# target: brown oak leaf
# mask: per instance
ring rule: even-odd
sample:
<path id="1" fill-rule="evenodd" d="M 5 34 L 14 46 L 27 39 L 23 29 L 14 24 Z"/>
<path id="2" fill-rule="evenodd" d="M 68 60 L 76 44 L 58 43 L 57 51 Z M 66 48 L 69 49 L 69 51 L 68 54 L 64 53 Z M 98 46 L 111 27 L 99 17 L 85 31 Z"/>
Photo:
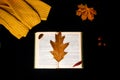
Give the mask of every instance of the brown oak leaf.
<path id="1" fill-rule="evenodd" d="M 67 52 L 64 52 L 65 48 L 70 44 L 68 43 L 63 43 L 63 41 L 65 37 L 64 35 L 63 37 L 61 32 L 58 32 L 58 34 L 55 34 L 55 41 L 54 43 L 51 39 L 50 42 L 50 43 L 53 49 L 53 51 L 50 51 L 54 57 L 57 62 L 60 62 L 64 57 L 66 53 L 67 55 Z"/>

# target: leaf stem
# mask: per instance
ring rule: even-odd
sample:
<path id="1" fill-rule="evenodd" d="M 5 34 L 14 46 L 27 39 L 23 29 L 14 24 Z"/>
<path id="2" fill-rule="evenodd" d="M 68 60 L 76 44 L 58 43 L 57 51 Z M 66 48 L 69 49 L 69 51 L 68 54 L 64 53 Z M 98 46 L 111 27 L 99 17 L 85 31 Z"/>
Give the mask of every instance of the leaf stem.
<path id="1" fill-rule="evenodd" d="M 59 68 L 59 61 L 58 63 L 58 70 Z"/>

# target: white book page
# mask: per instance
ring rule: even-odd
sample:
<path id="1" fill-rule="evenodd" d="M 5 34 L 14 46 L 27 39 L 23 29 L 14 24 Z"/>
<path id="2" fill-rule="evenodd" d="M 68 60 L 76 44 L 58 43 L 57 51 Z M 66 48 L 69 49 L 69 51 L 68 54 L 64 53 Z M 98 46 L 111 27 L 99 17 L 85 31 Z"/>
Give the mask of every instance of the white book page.
<path id="1" fill-rule="evenodd" d="M 49 52 L 52 51 L 53 51 L 53 49 L 50 43 L 50 40 L 55 41 L 55 34 L 57 34 L 57 32 L 39 32 L 35 33 L 35 62 L 34 67 L 35 69 L 48 68 L 46 69 L 51 68 L 58 68 L 58 63 L 54 58 L 54 56 Z M 82 61 L 82 43 L 81 45 L 82 41 L 82 33 L 80 32 L 62 32 L 62 36 L 65 36 L 63 43 L 68 43 L 69 41 L 69 44 L 64 51 L 67 52 L 68 52 L 64 57 L 59 63 L 59 68 L 82 68 L 82 64 L 81 64 L 77 66 L 73 67 L 74 64 L 80 61 Z M 43 34 L 43 37 L 40 39 L 38 38 L 40 34 Z"/>

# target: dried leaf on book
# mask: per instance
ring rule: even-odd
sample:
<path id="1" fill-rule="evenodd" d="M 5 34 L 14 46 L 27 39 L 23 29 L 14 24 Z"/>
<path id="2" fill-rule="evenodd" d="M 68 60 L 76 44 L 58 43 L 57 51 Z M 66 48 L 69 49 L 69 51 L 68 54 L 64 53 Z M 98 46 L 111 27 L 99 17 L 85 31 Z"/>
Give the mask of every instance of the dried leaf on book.
<path id="1" fill-rule="evenodd" d="M 80 61 L 76 63 L 72 66 L 74 67 L 79 65 L 83 62 L 81 61 Z"/>
<path id="2" fill-rule="evenodd" d="M 63 43 L 63 41 L 65 37 L 64 35 L 63 37 L 61 32 L 58 32 L 58 34 L 55 34 L 55 41 L 54 43 L 51 39 L 50 42 L 50 43 L 53 49 L 53 51 L 50 51 L 54 57 L 57 62 L 60 62 L 64 57 L 66 53 L 67 55 L 67 52 L 64 52 L 65 48 L 70 44 L 68 43 Z"/>

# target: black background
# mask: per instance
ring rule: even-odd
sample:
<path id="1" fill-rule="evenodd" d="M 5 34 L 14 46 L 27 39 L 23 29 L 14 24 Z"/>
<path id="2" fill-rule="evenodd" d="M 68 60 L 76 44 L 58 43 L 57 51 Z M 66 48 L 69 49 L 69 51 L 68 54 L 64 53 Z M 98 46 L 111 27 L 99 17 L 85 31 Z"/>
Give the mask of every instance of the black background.
<path id="1" fill-rule="evenodd" d="M 2 61 L 1 65 L 6 69 L 4 69 L 5 75 L 8 75 L 13 74 L 11 77 L 15 78 L 15 80 L 30 80 L 28 79 L 35 80 L 49 80 L 47 79 L 54 80 L 59 80 L 57 79 L 64 80 L 69 80 L 67 79 L 76 80 L 99 80 L 104 79 L 110 77 L 110 74 L 109 76 L 105 75 L 112 71 L 109 69 L 112 68 L 112 60 L 110 56 L 112 55 L 112 38 L 113 34 L 110 32 L 113 31 L 109 26 L 111 22 L 110 18 L 111 6 L 107 1 L 103 0 L 43 0 L 44 2 L 48 4 L 52 7 L 48 17 L 47 21 L 42 21 L 42 22 L 31 29 L 26 37 L 19 40 L 9 33 L 10 32 L 1 25 L 0 28 L 0 50 L 1 58 L 3 58 Z M 35 37 L 34 33 L 39 31 L 69 31 L 79 31 L 77 32 L 82 31 L 83 33 L 83 64 L 84 68 L 82 69 L 52 69 L 45 69 L 35 70 L 33 66 L 34 66 L 34 37 Z M 77 5 L 82 3 L 83 4 L 87 4 L 89 8 L 90 7 L 93 7 L 97 12 L 97 14 L 92 22 L 88 20 L 84 21 L 80 20 L 82 19 L 74 14 L 77 9 Z M 106 46 L 98 46 L 98 42 L 97 38 L 100 36 L 103 38 L 102 43 L 106 43 Z"/>

